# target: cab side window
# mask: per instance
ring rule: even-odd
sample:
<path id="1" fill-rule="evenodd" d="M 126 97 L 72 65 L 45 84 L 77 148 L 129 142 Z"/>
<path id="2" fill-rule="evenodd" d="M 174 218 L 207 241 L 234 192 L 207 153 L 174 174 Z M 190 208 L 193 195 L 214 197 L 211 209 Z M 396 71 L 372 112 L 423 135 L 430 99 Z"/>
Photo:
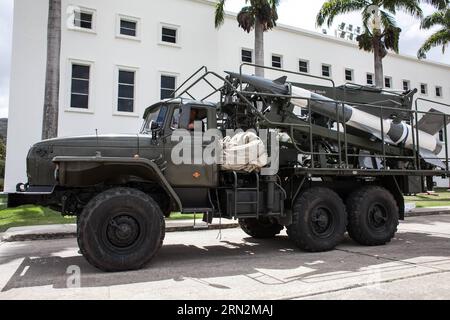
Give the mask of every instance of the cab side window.
<path id="1" fill-rule="evenodd" d="M 182 109 L 180 108 L 179 108 L 174 109 L 174 110 L 170 126 L 171 130 L 176 130 L 180 128 L 180 122 Z"/>
<path id="2" fill-rule="evenodd" d="M 202 129 L 204 132 L 209 129 L 208 128 L 208 123 L 207 110 L 204 108 L 200 108 L 192 107 L 190 113 L 190 119 L 188 127 L 189 130 L 194 130 L 195 121 L 196 122 L 201 121 L 202 123 Z"/>
<path id="3" fill-rule="evenodd" d="M 172 131 L 179 129 L 185 129 L 191 131 L 195 130 L 195 122 L 202 121 L 202 130 L 205 131 L 208 129 L 208 124 L 207 109 L 199 107 L 191 107 L 187 106 L 185 107 L 181 106 L 183 107 L 178 107 L 174 109 L 170 123 L 170 127 Z"/>

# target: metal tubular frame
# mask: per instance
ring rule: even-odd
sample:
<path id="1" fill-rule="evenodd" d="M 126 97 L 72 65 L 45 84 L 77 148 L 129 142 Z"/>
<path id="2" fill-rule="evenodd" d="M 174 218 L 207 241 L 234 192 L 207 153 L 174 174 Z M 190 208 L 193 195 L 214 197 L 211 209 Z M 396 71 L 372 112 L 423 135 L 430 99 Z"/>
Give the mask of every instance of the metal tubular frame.
<path id="1" fill-rule="evenodd" d="M 239 89 L 235 88 L 231 82 L 214 72 L 209 71 L 205 66 L 200 68 L 178 87 L 174 92 L 174 99 L 181 98 L 185 94 L 189 95 L 193 100 L 197 100 L 188 92 L 201 81 L 204 81 L 215 90 L 200 101 L 203 101 L 220 91 L 221 95 L 220 99 L 222 103 L 223 96 L 221 90 L 227 85 L 241 100 L 244 103 L 258 115 L 258 117 L 266 123 L 276 127 L 288 128 L 294 147 L 302 154 L 311 156 L 311 168 L 301 168 L 302 172 L 309 171 L 326 172 L 330 174 L 342 174 L 346 175 L 363 174 L 372 175 L 376 173 L 385 172 L 396 175 L 412 174 L 423 175 L 435 175 L 437 176 L 450 175 L 449 166 L 449 150 L 447 140 L 447 126 L 444 126 L 445 137 L 445 158 L 439 157 L 436 158 L 445 161 L 446 166 L 446 170 L 422 170 L 420 163 L 421 158 L 419 154 L 420 146 L 418 123 L 419 119 L 419 115 L 436 114 L 442 115 L 445 123 L 450 115 L 433 112 L 418 111 L 418 102 L 423 101 L 443 106 L 450 108 L 450 105 L 430 100 L 419 98 L 415 99 L 415 110 L 409 110 L 401 109 L 401 111 L 410 114 L 411 126 L 416 133 L 412 135 L 413 145 L 412 155 L 387 155 L 386 146 L 386 139 L 384 131 L 383 115 L 383 111 L 388 110 L 393 110 L 398 111 L 398 108 L 372 104 L 361 104 L 350 102 L 333 100 L 336 105 L 336 122 L 337 126 L 336 130 L 338 146 L 338 152 L 332 153 L 318 152 L 314 152 L 313 136 L 314 137 L 312 118 L 309 116 L 309 120 L 306 124 L 294 123 L 282 123 L 271 121 L 259 111 L 254 106 L 246 97 L 256 93 L 248 92 L 243 90 L 242 75 L 242 70 L 244 66 L 254 67 L 258 67 L 286 74 L 291 74 L 326 81 L 332 84 L 334 99 L 336 96 L 336 87 L 335 82 L 331 79 L 293 71 L 247 63 L 241 63 L 240 70 Z M 347 125 L 344 119 L 340 119 L 340 115 L 339 108 L 342 107 L 342 114 L 344 114 L 345 104 L 355 107 L 375 108 L 379 110 L 380 114 L 380 119 L 382 154 L 376 154 L 364 155 L 365 157 L 376 158 L 381 158 L 384 163 L 383 169 L 354 169 L 349 167 L 349 157 L 357 157 L 361 154 L 348 153 Z M 309 127 L 310 151 L 300 149 L 294 137 L 294 130 L 301 127 Z M 319 155 L 333 156 L 339 158 L 339 168 L 316 168 L 314 164 L 314 156 L 321 156 Z M 413 160 L 414 164 L 414 170 L 393 170 L 386 168 L 386 159 L 396 159 Z M 325 101 L 320 99 L 314 99 L 291 95 L 287 95 L 264 93 L 257 93 L 261 97 L 276 97 L 292 99 L 293 98 L 306 100 L 308 113 L 312 113 L 310 101 Z M 224 82 L 224 86 L 216 88 L 206 78 L 210 75 Z M 195 81 L 175 97 L 175 93 L 179 92 L 188 82 L 202 71 L 205 71 Z M 342 143 L 341 134 L 343 134 L 344 142 Z M 344 143 L 344 150 L 341 149 Z M 345 156 L 342 156 L 343 151 Z M 340 125 L 342 125 L 342 131 Z"/>

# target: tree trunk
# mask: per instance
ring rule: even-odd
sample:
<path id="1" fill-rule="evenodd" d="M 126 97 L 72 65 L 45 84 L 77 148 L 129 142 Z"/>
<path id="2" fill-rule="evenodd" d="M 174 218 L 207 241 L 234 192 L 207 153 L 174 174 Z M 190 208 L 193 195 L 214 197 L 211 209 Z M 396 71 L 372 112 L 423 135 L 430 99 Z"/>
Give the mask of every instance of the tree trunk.
<path id="1" fill-rule="evenodd" d="M 260 66 L 264 66 L 264 25 L 259 22 L 258 18 L 256 18 L 255 29 L 255 64 Z M 255 67 L 255 75 L 257 76 L 264 77 L 264 69 L 259 67 Z"/>
<path id="2" fill-rule="evenodd" d="M 61 36 L 61 0 L 49 0 L 48 30 L 47 31 L 47 59 L 46 72 L 45 89 L 42 133 L 42 139 L 48 139 L 57 137 L 58 131 L 59 96 L 60 66 Z"/>
<path id="3" fill-rule="evenodd" d="M 381 51 L 382 51 L 381 46 L 380 39 L 379 41 L 378 37 L 374 37 L 373 49 L 374 53 L 374 65 L 375 81 L 375 85 L 379 88 L 383 88 L 384 86 L 384 82 L 383 63 L 382 64 L 383 57 Z"/>
<path id="4" fill-rule="evenodd" d="M 381 28 L 381 23 L 380 8 L 376 5 L 372 5 L 370 10 L 373 11 L 373 24 L 372 28 L 373 40 L 372 47 L 373 45 L 374 60 L 375 85 L 379 88 L 384 88 L 384 80 L 383 67 L 382 60 L 384 57 L 383 53 L 384 47 L 382 49 L 382 45 L 381 39 L 382 35 Z"/>

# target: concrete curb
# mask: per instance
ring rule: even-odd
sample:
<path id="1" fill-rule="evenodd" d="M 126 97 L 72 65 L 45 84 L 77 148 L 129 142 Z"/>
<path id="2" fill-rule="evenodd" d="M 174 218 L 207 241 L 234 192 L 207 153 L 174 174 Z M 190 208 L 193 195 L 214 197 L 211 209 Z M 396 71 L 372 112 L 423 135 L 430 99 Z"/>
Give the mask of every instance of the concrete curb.
<path id="1" fill-rule="evenodd" d="M 38 233 L 19 234 L 7 235 L 7 231 L 6 233 L 0 234 L 0 241 L 7 242 L 21 242 L 26 241 L 49 240 L 53 240 L 71 238 L 76 238 L 77 235 L 76 232 L 60 232 Z M 214 224 L 210 225 L 206 227 L 196 227 L 184 225 L 182 226 L 172 226 L 166 227 L 166 233 L 173 232 L 201 231 L 206 230 L 211 230 L 228 229 L 235 228 L 239 227 L 239 223 L 234 223 Z"/>
<path id="2" fill-rule="evenodd" d="M 441 210 L 426 211 L 420 212 L 422 211 L 417 211 L 409 212 L 405 213 L 405 218 L 410 217 L 425 216 L 444 215 L 448 215 L 450 214 L 450 210 L 448 209 L 439 209 Z"/>
<path id="3" fill-rule="evenodd" d="M 70 230 L 63 232 L 56 231 L 39 232 L 33 233 L 32 231 L 28 233 L 25 230 L 23 233 L 19 232 L 12 232 L 12 234 L 8 234 L 8 231 L 0 234 L 0 242 L 17 242 L 41 240 L 52 240 L 72 238 L 76 238 L 76 232 Z M 191 224 L 187 225 L 188 222 L 184 221 L 171 221 L 174 225 L 166 227 L 166 232 L 181 232 L 211 230 L 228 229 L 240 227 L 237 222 L 230 222 L 226 221 L 224 224 L 214 223 L 205 227 L 201 226 L 199 227 L 195 227 Z M 410 217 L 444 215 L 450 215 L 450 207 L 441 207 L 439 208 L 431 208 L 415 209 L 405 214 L 406 218 Z"/>

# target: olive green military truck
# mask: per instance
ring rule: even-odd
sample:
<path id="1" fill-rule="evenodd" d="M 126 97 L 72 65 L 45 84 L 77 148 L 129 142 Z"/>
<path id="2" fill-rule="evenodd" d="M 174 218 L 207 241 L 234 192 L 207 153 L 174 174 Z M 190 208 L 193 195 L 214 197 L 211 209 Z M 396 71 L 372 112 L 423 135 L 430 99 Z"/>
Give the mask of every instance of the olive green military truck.
<path id="1" fill-rule="evenodd" d="M 338 87 L 330 80 L 278 69 L 284 76 L 275 81 L 242 74 L 242 68 L 256 66 L 244 63 L 239 73 L 228 73 L 224 76 L 201 68 L 175 91 L 173 98 L 158 102 L 145 110 L 143 128 L 138 134 L 122 135 L 98 135 L 60 138 L 39 142 L 31 148 L 26 159 L 28 182 L 17 184 L 17 192 L 8 195 L 9 208 L 31 203 L 49 207 L 64 215 L 77 217 L 77 237 L 80 250 L 89 263 L 104 271 L 117 271 L 137 269 L 146 265 L 162 246 L 165 234 L 165 219 L 171 212 L 202 213 L 205 221 L 210 223 L 214 217 L 237 219 L 244 232 L 255 238 L 272 238 L 286 228 L 288 236 L 300 249 L 313 252 L 332 250 L 340 243 L 346 232 L 355 241 L 363 245 L 384 245 L 393 238 L 405 211 L 403 195 L 421 192 L 433 187 L 433 176 L 448 177 L 448 144 L 439 137 L 439 132 L 446 137 L 449 117 L 442 109 L 447 106 L 431 101 L 413 98 L 416 91 L 394 92 L 349 83 Z M 172 136 L 181 130 L 188 135 L 205 135 L 211 129 L 225 137 L 230 132 L 251 130 L 257 136 L 265 130 L 268 138 L 264 141 L 266 161 L 258 164 L 240 163 L 241 168 L 212 161 L 179 162 L 173 155 L 180 142 Z M 201 83 L 212 90 L 197 98 L 192 93 Z M 313 79 L 309 83 L 288 81 L 291 77 Z M 201 139 L 199 150 L 204 152 L 210 145 Z M 192 131 L 192 121 L 197 122 L 199 130 Z M 330 84 L 311 84 L 319 80 Z M 223 142 L 216 139 L 223 152 Z"/>

